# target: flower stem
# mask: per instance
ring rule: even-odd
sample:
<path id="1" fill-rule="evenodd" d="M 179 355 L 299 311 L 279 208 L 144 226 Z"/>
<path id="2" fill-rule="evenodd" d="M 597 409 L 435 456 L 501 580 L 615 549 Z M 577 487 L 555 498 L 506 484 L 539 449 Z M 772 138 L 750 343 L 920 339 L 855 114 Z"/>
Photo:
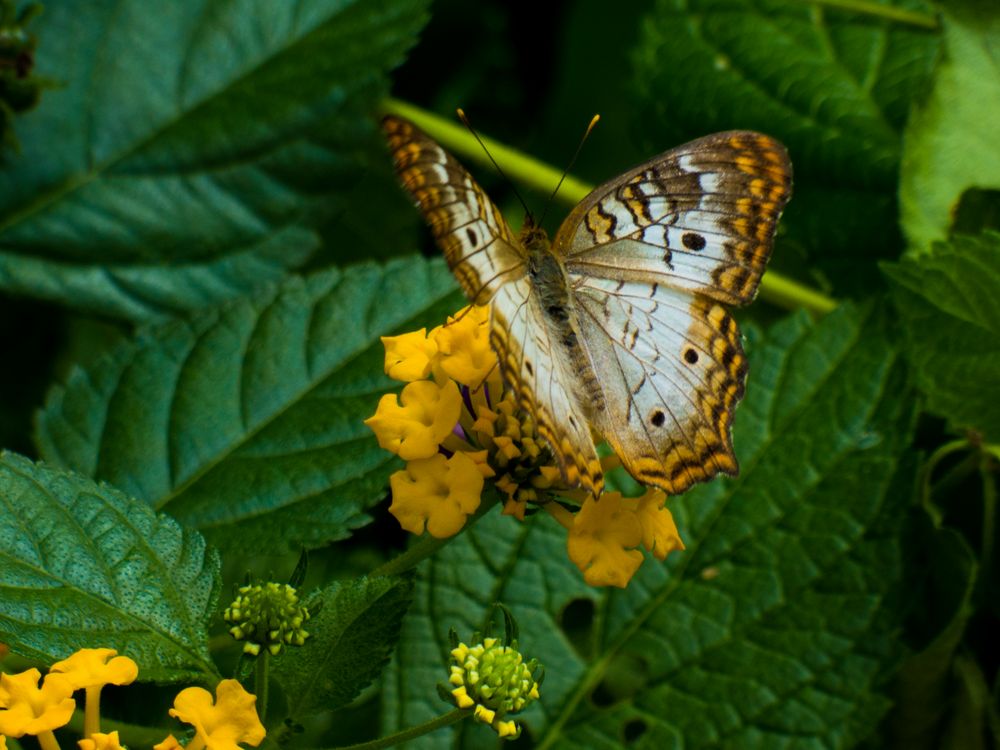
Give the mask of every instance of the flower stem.
<path id="1" fill-rule="evenodd" d="M 467 160 L 489 166 L 489 159 L 474 138 L 463 126 L 403 101 L 389 98 L 382 102 L 383 112 L 402 116 L 410 120 L 446 148 Z M 543 192 L 548 192 L 560 180 L 560 170 L 487 137 L 482 136 L 483 142 L 509 178 Z M 760 289 L 761 298 L 786 309 L 805 309 L 819 315 L 826 314 L 837 306 L 837 301 L 812 288 L 770 270 L 762 278 Z M 595 187 L 571 176 L 567 176 L 556 198 L 576 205 Z"/>
<path id="2" fill-rule="evenodd" d="M 454 724 L 472 714 L 472 709 L 455 709 L 450 712 L 424 723 L 378 739 L 346 746 L 340 746 L 335 750 L 377 750 L 381 748 L 387 748 L 431 732 L 444 727 Z"/>
<path id="3" fill-rule="evenodd" d="M 90 686 L 85 689 L 85 697 L 86 701 L 85 705 L 83 734 L 84 738 L 89 738 L 94 734 L 100 732 L 100 705 L 101 685 Z"/>
<path id="4" fill-rule="evenodd" d="M 810 4 L 830 7 L 836 9 L 863 14 L 896 22 L 933 30 L 938 29 L 938 21 L 934 16 L 874 2 L 870 0 L 805 0 Z"/>
<path id="5" fill-rule="evenodd" d="M 442 538 L 436 538 L 428 535 L 422 538 L 401 554 L 372 570 L 369 576 L 373 577 L 399 575 L 415 567 L 425 559 L 431 556 L 457 536 Z M 496 492 L 487 492 L 482 498 L 479 507 L 475 513 L 468 518 L 462 532 L 468 529 L 499 502 L 499 497 Z"/>
<path id="6" fill-rule="evenodd" d="M 268 689 L 269 673 L 270 651 L 265 647 L 261 649 L 256 661 L 255 676 L 255 688 L 257 713 L 261 723 L 265 723 L 267 713 L 268 701 Z"/>
<path id="7" fill-rule="evenodd" d="M 37 739 L 42 750 L 61 750 L 60 746 L 55 737 L 53 732 L 50 730 L 41 732 L 37 735 Z"/>

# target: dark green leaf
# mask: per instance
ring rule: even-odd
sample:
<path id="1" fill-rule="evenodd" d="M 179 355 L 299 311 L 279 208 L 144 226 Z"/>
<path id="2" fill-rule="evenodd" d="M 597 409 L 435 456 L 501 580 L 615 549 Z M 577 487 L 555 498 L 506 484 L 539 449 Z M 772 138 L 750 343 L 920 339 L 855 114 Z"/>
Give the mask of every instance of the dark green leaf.
<path id="1" fill-rule="evenodd" d="M 927 252 L 932 242 L 947 238 L 961 195 L 969 188 L 1000 188 L 1000 144 L 996 136 L 996 124 L 1000 119 L 1000 60 L 997 50 L 1000 45 L 1000 5 L 989 0 L 958 0 L 943 5 L 944 49 L 928 99 L 915 111 L 907 128 L 900 191 L 902 224 L 912 248 Z"/>
<path id="2" fill-rule="evenodd" d="M 771 748 L 797 742 L 800 746 L 849 747 L 871 731 L 890 704 L 879 692 L 880 671 L 895 657 L 899 617 L 891 597 L 902 567 L 898 536 L 912 483 L 912 461 L 896 466 L 910 438 L 911 409 L 900 362 L 879 313 L 843 307 L 812 329 L 804 316 L 793 316 L 749 349 L 751 372 L 747 398 L 737 415 L 736 447 L 743 469 L 739 481 L 718 480 L 670 501 L 688 548 L 664 564 L 648 559 L 625 591 L 589 589 L 566 557 L 566 531 L 540 514 L 524 525 L 493 513 L 439 552 L 426 568 L 390 674 L 385 681 L 386 731 L 408 726 L 442 711 L 432 685 L 447 674 L 447 628 L 471 633 L 496 598 L 510 606 L 520 622 L 522 651 L 543 661 L 546 673 L 540 702 L 523 716 L 538 747 L 619 747 L 638 734 L 644 746 Z M 443 747 L 437 737 L 413 747 Z"/>
<path id="3" fill-rule="evenodd" d="M 782 233 L 772 262 L 776 268 L 815 284 L 816 276 L 834 286 L 837 294 L 868 292 L 878 283 L 871 264 L 878 258 L 897 259 L 902 246 L 895 197 L 902 133 L 913 97 L 927 81 L 938 43 L 937 34 L 928 28 L 894 21 L 878 13 L 879 5 L 869 3 L 870 14 L 793 0 L 660 0 L 643 25 L 643 37 L 635 55 L 635 81 L 641 97 L 643 137 L 654 150 L 717 130 L 751 128 L 777 136 L 789 149 L 795 172 L 794 196 L 782 220 Z M 924 10 L 931 25 L 935 18 L 926 2 L 885 2 L 887 11 L 897 7 Z"/>
<path id="4" fill-rule="evenodd" d="M 936 740 L 953 707 L 951 697 L 955 691 L 954 661 L 972 611 L 971 602 L 977 567 L 972 551 L 961 535 L 950 529 L 934 529 L 925 518 L 920 534 L 919 551 L 927 577 L 927 589 L 919 600 L 914 617 L 921 634 L 928 639 L 918 652 L 909 657 L 896 676 L 895 703 L 889 722 L 894 747 L 909 750 L 937 748 Z"/>
<path id="5" fill-rule="evenodd" d="M 882 267 L 893 283 L 893 292 L 907 342 L 905 350 L 913 365 L 914 377 L 924 395 L 927 410 L 946 418 L 955 428 L 975 428 L 992 440 L 1000 438 L 1000 233 L 986 233 L 978 237 L 956 237 L 952 242 L 936 244 L 927 255 L 906 258 L 901 263 Z"/>
<path id="6" fill-rule="evenodd" d="M 34 28 L 40 40 L 36 59 L 38 73 L 60 82 L 60 87 L 47 92 L 39 108 L 17 122 L 21 151 L 0 174 L 0 287 L 134 319 L 154 316 L 237 296 L 303 262 L 318 244 L 314 232 L 297 224 L 323 222 L 349 205 L 351 198 L 331 199 L 359 178 L 363 161 L 359 151 L 375 142 L 367 113 L 386 90 L 385 71 L 398 63 L 424 20 L 425 0 L 308 0 L 296 4 L 243 1 L 151 4 L 137 0 L 96 0 L 86 3 L 52 0 Z"/>
<path id="7" fill-rule="evenodd" d="M 174 520 L 108 486 L 71 473 L 35 464 L 13 453 L 0 454 L 0 641 L 8 643 L 15 652 L 50 663 L 84 647 L 111 647 L 133 658 L 139 665 L 141 679 L 159 681 L 214 680 L 219 678 L 207 649 L 206 625 L 214 611 L 219 585 L 219 559 L 198 533 L 182 529 Z"/>
<path id="8" fill-rule="evenodd" d="M 335 709 L 347 704 L 375 679 L 389 660 L 398 638 L 403 617 L 412 600 L 413 590 L 412 578 L 366 578 L 334 583 L 311 600 L 310 606 L 321 605 L 320 614 L 305 625 L 310 635 L 303 647 L 289 648 L 275 663 L 273 675 L 285 692 L 291 720 L 296 721 L 316 713 Z"/>
<path id="9" fill-rule="evenodd" d="M 378 336 L 440 323 L 460 305 L 453 278 L 443 263 L 414 258 L 322 271 L 196 317 L 148 328 L 90 368 L 72 371 L 65 386 L 53 389 L 36 423 L 40 450 L 47 460 L 108 481 L 204 533 L 220 545 L 245 551 L 319 545 L 344 536 L 369 519 L 363 511 L 385 496 L 388 475 L 397 464 L 391 454 L 380 449 L 363 420 L 373 414 L 380 395 L 395 386 L 383 375 L 383 349 Z"/>

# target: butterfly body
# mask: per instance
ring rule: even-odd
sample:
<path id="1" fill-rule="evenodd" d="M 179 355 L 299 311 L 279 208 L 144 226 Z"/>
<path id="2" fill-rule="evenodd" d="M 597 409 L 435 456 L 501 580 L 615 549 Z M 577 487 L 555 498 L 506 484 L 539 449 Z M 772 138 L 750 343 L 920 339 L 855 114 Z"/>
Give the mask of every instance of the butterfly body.
<path id="1" fill-rule="evenodd" d="M 504 377 L 551 446 L 567 481 L 599 494 L 604 480 L 590 428 L 603 435 L 635 479 L 676 494 L 719 473 L 735 474 L 738 469 L 730 434 L 735 406 L 743 395 L 747 364 L 736 323 L 722 304 L 745 304 L 754 296 L 769 255 L 778 216 L 790 196 L 791 167 L 783 147 L 768 136 L 741 130 L 709 136 L 667 152 L 595 189 L 571 212 L 550 243 L 544 231 L 529 222 L 516 236 L 487 196 L 458 162 L 409 122 L 391 116 L 382 121 L 400 177 L 419 205 L 460 284 L 472 302 L 491 305 L 491 337 Z"/>

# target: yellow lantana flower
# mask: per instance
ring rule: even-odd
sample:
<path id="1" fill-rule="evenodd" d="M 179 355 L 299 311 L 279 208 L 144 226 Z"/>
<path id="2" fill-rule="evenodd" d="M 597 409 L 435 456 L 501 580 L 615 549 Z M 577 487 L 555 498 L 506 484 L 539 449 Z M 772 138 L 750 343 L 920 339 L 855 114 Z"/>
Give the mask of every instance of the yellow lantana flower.
<path id="1" fill-rule="evenodd" d="M 99 732 L 100 692 L 106 684 L 121 685 L 131 684 L 138 677 L 138 666 L 131 658 L 124 656 L 117 656 L 117 651 L 109 648 L 83 648 L 64 660 L 54 663 L 50 668 L 50 673 L 59 673 L 65 677 L 74 689 L 85 689 L 86 703 L 84 722 L 84 735 L 89 737 Z"/>
<path id="2" fill-rule="evenodd" d="M 568 523 L 567 549 L 570 558 L 583 572 L 585 581 L 591 585 L 625 587 L 643 561 L 643 554 L 636 548 L 643 546 L 661 560 L 671 551 L 684 548 L 669 510 L 664 507 L 665 495 L 660 490 L 652 489 L 640 498 L 627 498 L 616 492 L 604 492 L 599 501 L 589 497 L 579 511 Z"/>
<path id="3" fill-rule="evenodd" d="M 153 750 L 178 750 L 183 747 L 173 735 L 171 734 L 161 742 L 153 745 Z"/>
<path id="4" fill-rule="evenodd" d="M 410 461 L 405 470 L 394 473 L 390 479 L 393 501 L 389 509 L 404 529 L 420 535 L 426 529 L 435 538 L 444 538 L 455 535 L 464 525 L 467 517 L 479 508 L 484 479 L 475 461 L 464 453 L 457 452 L 448 458 L 438 452 L 430 458 Z"/>
<path id="5" fill-rule="evenodd" d="M 65 725 L 70 720 L 76 705 L 72 697 L 73 687 L 62 675 L 47 675 L 39 688 L 40 671 L 33 668 L 14 675 L 0 674 L 0 734 L 16 737 L 26 735 L 43 735 Z"/>
<path id="6" fill-rule="evenodd" d="M 100 733 L 99 732 L 92 734 L 87 738 L 79 740 L 78 743 L 80 750 L 123 750 L 119 738 L 119 733 L 115 731 L 108 734 Z"/>
<path id="7" fill-rule="evenodd" d="M 386 374 L 406 383 L 398 402 L 393 394 L 383 395 L 375 414 L 365 422 L 375 433 L 380 445 L 408 462 L 389 479 L 393 498 L 390 511 L 407 531 L 443 538 L 456 534 L 479 507 L 483 489 L 489 480 L 504 496 L 504 513 L 522 520 L 533 508 L 547 511 L 569 530 L 568 553 L 589 584 L 625 586 L 644 559 L 640 546 L 662 560 L 671 550 L 684 549 L 662 492 L 652 491 L 640 498 L 624 498 L 618 493 L 605 493 L 599 501 L 567 485 L 546 441 L 539 436 L 532 418 L 521 409 L 512 392 L 506 391 L 489 337 L 489 307 L 473 306 L 462 309 L 428 334 L 425 329 L 384 339 Z M 605 470 L 617 460 L 611 457 Z"/>
<path id="8" fill-rule="evenodd" d="M 187 746 L 187 750 L 239 750 L 240 742 L 256 746 L 265 738 L 265 730 L 258 717 L 255 705 L 257 697 L 245 691 L 237 680 L 227 679 L 220 682 L 216 689 L 216 696 L 214 700 L 210 692 L 200 687 L 191 687 L 181 691 L 175 698 L 174 707 L 169 710 L 169 714 L 194 727 L 196 735 Z"/>
<path id="9" fill-rule="evenodd" d="M 439 386 L 433 382 L 421 380 L 410 383 L 402 390 L 398 404 L 394 394 L 386 394 L 381 398 L 375 415 L 364 421 L 376 434 L 381 447 L 398 455 L 405 460 L 428 458 L 436 453 L 440 443 L 450 433 L 457 422 L 462 408 L 462 397 L 454 382 L 448 381 Z"/>
<path id="10" fill-rule="evenodd" d="M 430 374 L 432 364 L 439 350 L 434 340 L 427 337 L 425 327 L 420 330 L 392 337 L 380 337 L 385 349 L 385 372 L 391 378 L 405 382 L 410 382 L 424 379 Z"/>

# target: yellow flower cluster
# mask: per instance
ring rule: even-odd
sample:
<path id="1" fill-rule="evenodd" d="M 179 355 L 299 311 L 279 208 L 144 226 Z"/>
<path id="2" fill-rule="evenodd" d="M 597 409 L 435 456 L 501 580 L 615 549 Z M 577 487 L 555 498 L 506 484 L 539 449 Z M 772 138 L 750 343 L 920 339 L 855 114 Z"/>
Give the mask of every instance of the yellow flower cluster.
<path id="1" fill-rule="evenodd" d="M 625 586 L 643 560 L 642 546 L 662 561 L 671 550 L 684 549 L 663 493 L 653 489 L 640 498 L 626 498 L 615 492 L 605 492 L 599 500 L 566 486 L 546 442 L 538 436 L 532 418 L 518 408 L 513 394 L 505 389 L 489 339 L 489 308 L 482 305 L 464 308 L 430 333 L 424 329 L 384 339 L 386 374 L 407 384 L 399 395 L 383 395 L 373 416 L 364 422 L 374 431 L 380 446 L 407 461 L 406 468 L 391 476 L 392 503 L 389 510 L 407 531 L 444 538 L 457 534 L 479 507 L 483 489 L 488 479 L 504 494 L 504 513 L 523 520 L 529 503 L 537 503 L 568 530 L 568 556 L 580 568 L 588 584 Z"/>
<path id="2" fill-rule="evenodd" d="M 26 734 L 36 736 L 43 750 L 60 750 L 53 732 L 68 723 L 76 707 L 76 701 L 72 696 L 78 690 L 85 690 L 84 739 L 77 741 L 81 750 L 123 750 L 118 732 L 100 733 L 100 691 L 106 684 L 125 685 L 132 683 L 138 675 L 138 668 L 135 662 L 111 649 L 81 649 L 66 659 L 53 664 L 39 686 L 40 672 L 33 668 L 14 675 L 0 674 L 0 750 L 6 750 L 6 736 L 19 738 Z M 215 706 L 211 693 L 201 688 L 187 688 L 178 695 L 170 714 L 195 727 L 195 735 L 186 750 L 239 750 L 239 743 L 259 745 L 266 733 L 256 713 L 254 696 L 247 693 L 236 680 L 224 680 L 218 684 Z M 182 747 L 172 735 L 154 747 L 154 750 L 165 750 Z"/>

